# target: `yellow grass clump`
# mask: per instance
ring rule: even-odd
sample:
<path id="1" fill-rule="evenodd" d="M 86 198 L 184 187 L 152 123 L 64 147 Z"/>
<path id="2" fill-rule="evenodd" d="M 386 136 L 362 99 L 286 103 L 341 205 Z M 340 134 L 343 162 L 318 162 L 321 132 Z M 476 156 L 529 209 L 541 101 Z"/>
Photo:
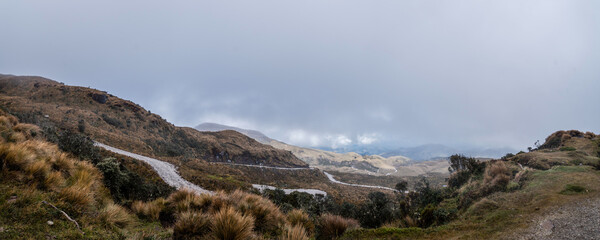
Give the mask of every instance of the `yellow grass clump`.
<path id="1" fill-rule="evenodd" d="M 489 190 L 501 190 L 505 189 L 511 178 L 511 174 L 506 164 L 502 161 L 497 161 L 487 165 L 485 170 L 484 175 L 483 183 L 485 188 Z"/>
<path id="2" fill-rule="evenodd" d="M 166 202 L 163 198 L 159 198 L 151 202 L 147 202 L 137 201 L 133 202 L 131 206 L 132 211 L 137 214 L 140 218 L 149 219 L 147 220 L 155 221 L 159 219 L 159 215 L 161 210 L 165 207 Z"/>
<path id="3" fill-rule="evenodd" d="M 288 224 L 285 229 L 283 234 L 281 238 L 281 240 L 309 240 L 308 234 L 304 228 L 300 225 L 289 226 Z"/>
<path id="4" fill-rule="evenodd" d="M 211 205 L 212 201 L 212 196 L 205 194 L 199 195 L 188 189 L 184 189 L 175 192 L 168 197 L 167 202 L 174 206 L 177 212 L 183 212 L 191 210 L 205 210 Z"/>
<path id="5" fill-rule="evenodd" d="M 119 205 L 114 203 L 110 203 L 100 210 L 98 214 L 98 218 L 105 226 L 123 228 L 128 226 L 132 224 L 134 220 L 133 219 L 126 209 Z"/>
<path id="6" fill-rule="evenodd" d="M 213 217 L 211 226 L 211 230 L 213 234 L 216 239 L 227 240 L 244 240 L 248 239 L 253 235 L 254 221 L 253 217 L 243 215 L 231 208 L 232 207 L 227 207 L 222 209 L 217 213 Z"/>
<path id="7" fill-rule="evenodd" d="M 255 230 L 259 232 L 274 234 L 280 229 L 281 223 L 285 222 L 286 218 L 281 212 L 278 206 L 263 197 L 257 195 L 245 193 L 239 190 L 231 194 L 235 197 L 237 195 L 241 197 L 241 201 L 237 202 L 237 210 L 243 214 L 253 216 L 255 221 Z"/>
<path id="8" fill-rule="evenodd" d="M 299 225 L 303 227 L 309 234 L 313 232 L 314 228 L 314 225 L 310 219 L 309 215 L 302 210 L 298 209 L 295 209 L 287 213 L 287 220 L 290 225 L 293 226 Z"/>
<path id="9" fill-rule="evenodd" d="M 177 220 L 173 228 L 173 237 L 175 240 L 180 239 L 206 239 L 209 237 L 207 235 L 211 232 L 211 228 L 210 224 L 211 218 L 209 215 L 196 212 L 192 211 L 187 211 L 182 213 L 178 216 Z"/>

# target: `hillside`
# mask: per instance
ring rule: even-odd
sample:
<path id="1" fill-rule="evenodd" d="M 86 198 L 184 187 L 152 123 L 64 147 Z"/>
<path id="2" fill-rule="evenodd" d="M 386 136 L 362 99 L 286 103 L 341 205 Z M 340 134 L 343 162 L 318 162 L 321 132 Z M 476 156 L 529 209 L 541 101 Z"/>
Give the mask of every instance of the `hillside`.
<path id="1" fill-rule="evenodd" d="M 223 125 L 211 123 L 204 123 L 195 127 L 198 131 L 215 132 L 226 130 L 234 130 L 253 138 L 258 141 L 272 146 L 278 149 L 290 151 L 297 157 L 313 167 L 325 170 L 329 170 L 352 173 L 375 174 L 381 175 L 398 173 L 396 169 L 408 163 L 411 160 L 402 156 L 393 156 L 385 158 L 377 155 L 361 155 L 353 152 L 345 153 L 339 153 L 323 150 L 300 147 L 284 143 L 270 138 L 258 131 L 244 129 Z M 417 169 L 418 174 L 425 173 Z M 413 173 L 406 172 L 410 175 Z"/>
<path id="2" fill-rule="evenodd" d="M 136 152 L 152 156 L 175 157 L 180 157 L 188 159 L 199 159 L 211 162 L 218 161 L 292 167 L 308 166 L 292 154 L 260 143 L 234 131 L 227 131 L 212 133 L 201 133 L 191 128 L 177 127 L 169 123 L 157 115 L 151 113 L 133 102 L 121 99 L 108 93 L 88 88 L 68 86 L 51 80 L 39 77 L 22 77 L 3 75 L 0 78 L 0 101 L 5 109 L 23 121 L 46 127 L 52 125 L 61 128 L 84 133 L 99 142 L 108 143 L 116 147 L 125 147 Z"/>
<path id="3" fill-rule="evenodd" d="M 481 162 L 475 159 L 458 156 L 454 156 L 453 173 L 448 181 L 448 188 L 438 189 L 433 188 L 417 190 L 421 196 L 409 194 L 406 199 L 410 201 L 406 218 L 376 229 L 357 229 L 346 233 L 341 239 L 596 239 L 600 233 L 597 221 L 600 217 L 600 212 L 596 210 L 600 203 L 600 186 L 596 183 L 600 182 L 600 137 L 592 133 L 571 130 L 556 132 L 549 136 L 544 144 L 528 153 L 508 154 L 500 160 Z"/>
<path id="4" fill-rule="evenodd" d="M 290 239 L 305 240 L 312 236 L 329 237 L 327 227 L 316 225 L 314 219 L 336 218 L 357 225 L 356 221 L 327 214 L 308 212 L 300 208 L 283 211 L 271 201 L 266 198 L 239 190 L 228 193 L 221 191 L 214 194 L 199 194 L 183 189 L 164 196 L 145 195 L 121 200 L 114 188 L 115 183 L 126 181 L 130 176 L 123 171 L 127 168 L 116 163 L 114 158 L 104 158 L 101 162 L 92 163 L 87 159 L 79 159 L 80 155 L 73 155 L 62 151 L 58 145 L 46 141 L 40 128 L 34 125 L 21 123 L 14 117 L 0 110 L 0 239 Z M 133 182 L 126 187 L 135 187 Z M 312 207 L 319 203 L 313 200 Z"/>
<path id="5" fill-rule="evenodd" d="M 90 144 L 94 141 L 144 156 L 156 158 L 173 164 L 185 180 L 211 191 L 223 190 L 232 191 L 236 189 L 252 190 L 252 184 L 268 185 L 283 188 L 298 188 L 317 189 L 327 192 L 329 196 L 353 202 L 363 201 L 367 194 L 376 190 L 339 185 L 331 182 L 320 170 L 308 168 L 307 164 L 288 151 L 278 149 L 260 143 L 236 131 L 200 132 L 192 128 L 176 127 L 159 116 L 148 111 L 136 104 L 104 92 L 88 88 L 68 86 L 54 81 L 39 77 L 22 77 L 2 75 L 0 79 L 0 107 L 24 122 L 38 125 L 51 142 L 58 143 L 61 135 L 85 137 L 81 140 L 83 145 Z M 293 171 L 247 167 L 229 164 L 240 164 L 307 168 L 299 171 Z M 126 159 L 121 155 L 117 155 L 119 159 Z"/>
<path id="6" fill-rule="evenodd" d="M 254 139 L 259 142 L 265 144 L 267 144 L 273 140 L 262 133 L 258 131 L 245 129 L 214 123 L 201 123 L 194 128 L 198 130 L 206 132 L 216 132 L 228 130 L 232 130 L 243 134 L 249 137 Z"/>

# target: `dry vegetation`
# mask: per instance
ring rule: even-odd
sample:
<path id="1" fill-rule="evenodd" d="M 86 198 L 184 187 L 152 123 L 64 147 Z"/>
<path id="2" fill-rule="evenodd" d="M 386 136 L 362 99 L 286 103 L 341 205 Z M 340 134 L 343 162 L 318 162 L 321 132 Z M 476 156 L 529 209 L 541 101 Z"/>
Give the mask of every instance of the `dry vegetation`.
<path id="1" fill-rule="evenodd" d="M 140 227 L 135 224 L 137 220 L 123 207 L 114 203 L 109 192 L 102 183 L 102 175 L 91 163 L 79 160 L 59 150 L 58 146 L 44 141 L 40 129 L 36 126 L 19 123 L 15 117 L 0 112 L 0 162 L 0 224 L 3 229 L 0 233 L 0 238 L 6 239 L 19 238 L 33 238 L 37 239 L 48 237 L 74 239 L 86 237 L 92 239 L 118 238 L 127 234 L 130 229 Z M 82 233 L 76 224 L 65 217 L 59 209 L 81 225 Z M 161 231 L 146 230 L 157 236 L 161 235 Z M 51 226 L 46 221 L 53 221 Z M 57 209 L 49 208 L 54 205 Z"/>
<path id="2" fill-rule="evenodd" d="M 600 138 L 594 134 L 572 131 L 560 131 L 551 135 L 541 147 L 528 153 L 522 153 L 497 160 L 480 163 L 467 164 L 464 166 L 473 166 L 453 173 L 450 179 L 459 187 L 446 189 L 447 194 L 442 201 L 423 210 L 416 222 L 422 222 L 431 211 L 433 217 L 452 209 L 456 210 L 454 220 L 444 224 L 434 224 L 427 228 L 411 228 L 411 225 L 402 222 L 394 223 L 375 229 L 358 229 L 347 232 L 341 239 L 480 239 L 517 238 L 521 232 L 528 231 L 529 227 L 538 223 L 534 220 L 540 216 L 552 213 L 557 206 L 600 198 L 600 187 L 596 183 L 600 181 L 600 173 L 597 167 L 600 163 Z M 565 149 L 565 146 L 576 150 Z"/>
<path id="3" fill-rule="evenodd" d="M 3 108 L 36 125 L 20 123 L 16 118 L 0 110 L 0 235 L 2 239 L 30 238 L 93 239 L 136 239 L 150 237 L 156 239 L 335 239 L 467 238 L 498 238 L 529 226 L 530 220 L 554 206 L 588 198 L 600 198 L 600 157 L 600 138 L 594 134 L 571 130 L 553 133 L 539 149 L 487 162 L 471 162 L 469 168 L 459 169 L 450 176 L 449 188 L 441 189 L 428 182 L 414 183 L 414 193 L 394 195 L 393 201 L 385 194 L 366 189 L 331 184 L 319 170 L 286 171 L 214 164 L 201 160 L 220 161 L 227 159 L 245 163 L 261 163 L 285 166 L 303 165 L 288 152 L 273 149 L 234 132 L 200 133 L 191 129 L 175 127 L 131 102 L 91 89 L 65 86 L 45 79 L 0 76 L 0 100 Z M 48 128 L 55 127 L 80 132 L 116 146 L 149 156 L 158 156 L 178 166 L 184 178 L 210 189 L 226 189 L 214 195 L 198 195 L 185 190 L 177 191 L 164 198 L 145 196 L 145 200 L 115 197 L 123 183 L 117 186 L 100 166 L 108 166 L 131 181 L 124 183 L 132 186 L 142 181 L 119 169 L 131 168 L 157 184 L 164 184 L 148 166 L 137 161 L 105 152 L 101 155 L 120 158 L 117 163 L 109 159 L 96 165 L 61 151 L 57 145 L 45 140 L 53 137 L 44 134 Z M 347 203 L 322 201 L 337 207 L 340 215 L 356 217 L 363 226 L 382 227 L 373 229 L 359 228 L 356 220 L 328 214 L 317 206 L 309 211 L 287 208 L 285 214 L 277 205 L 263 197 L 242 191 L 250 189 L 250 182 L 289 188 L 319 188 L 337 198 L 350 202 L 366 201 L 358 207 Z M 359 183 L 371 182 L 389 185 L 399 178 L 373 178 L 339 173 L 342 179 Z M 63 215 L 61 210 L 80 224 L 81 230 Z M 44 201 L 56 206 L 52 209 Z"/>
<path id="4" fill-rule="evenodd" d="M 114 203 L 109 192 L 104 186 L 101 173 L 91 163 L 74 158 L 60 151 L 56 145 L 45 142 L 40 137 L 39 129 L 32 125 L 19 124 L 16 118 L 3 113 L 0 117 L 0 167 L 1 173 L 0 216 L 1 238 L 10 239 L 21 237 L 30 238 L 39 238 L 43 236 L 72 239 L 81 238 L 98 238 L 102 239 L 125 238 L 141 238 L 149 236 L 159 239 L 169 237 L 172 230 L 174 239 L 308 239 L 325 229 L 336 229 L 335 234 L 340 235 L 347 227 L 340 228 L 339 221 L 321 221 L 316 232 L 314 221 L 307 214 L 300 210 L 294 210 L 287 214 L 282 213 L 278 206 L 263 197 L 238 190 L 228 193 L 221 191 L 214 195 L 199 195 L 187 190 L 176 191 L 166 199 L 160 198 L 148 202 L 135 201 L 128 207 Z M 56 210 L 45 208 L 41 201 L 47 201 L 62 210 L 81 225 L 83 232 L 79 232 L 77 226 L 64 217 Z M 55 222 L 52 226 L 47 224 L 45 220 L 51 220 Z"/>
<path id="5" fill-rule="evenodd" d="M 23 121 L 41 126 L 45 126 L 51 123 L 61 128 L 82 132 L 101 142 L 108 143 L 116 147 L 128 149 L 141 154 L 151 156 L 163 156 L 178 157 L 182 159 L 202 159 L 208 161 L 225 161 L 230 160 L 234 162 L 252 164 L 261 164 L 280 166 L 308 166 L 289 152 L 276 149 L 270 146 L 261 144 L 250 138 L 234 131 L 227 131 L 212 133 L 200 132 L 191 128 L 185 128 L 175 127 L 157 115 L 153 114 L 134 103 L 97 90 L 87 88 L 67 86 L 50 80 L 38 77 L 22 77 L 3 75 L 0 78 L 0 99 L 6 111 L 17 116 Z"/>

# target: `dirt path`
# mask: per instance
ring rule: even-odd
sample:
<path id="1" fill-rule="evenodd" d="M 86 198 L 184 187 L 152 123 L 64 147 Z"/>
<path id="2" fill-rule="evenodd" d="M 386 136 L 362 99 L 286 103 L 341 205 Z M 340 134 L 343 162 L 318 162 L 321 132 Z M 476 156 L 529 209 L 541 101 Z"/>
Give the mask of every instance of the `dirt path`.
<path id="1" fill-rule="evenodd" d="M 170 163 L 136 154 L 112 147 L 98 142 L 94 142 L 94 145 L 115 153 L 130 157 L 147 163 L 152 167 L 167 184 L 174 187 L 178 189 L 185 188 L 190 189 L 200 194 L 205 193 L 210 194 L 214 194 L 214 192 L 204 189 L 182 178 L 178 173 L 174 165 Z"/>
<path id="2" fill-rule="evenodd" d="M 522 233 L 518 233 L 513 239 L 558 239 L 600 239 L 600 197 L 595 197 L 572 202 L 564 205 L 555 207 L 546 213 L 536 219 L 532 225 Z"/>
<path id="3" fill-rule="evenodd" d="M 223 162 L 210 162 L 210 164 L 220 164 L 238 166 L 243 166 L 261 168 L 273 169 L 288 170 L 306 170 L 313 169 L 315 168 L 305 167 L 278 167 L 270 166 L 258 165 L 246 164 L 242 164 Z"/>
<path id="4" fill-rule="evenodd" d="M 397 190 L 392 188 L 380 186 L 375 186 L 367 185 L 355 184 L 342 182 L 337 180 L 330 174 L 324 171 L 323 172 L 328 178 L 331 182 L 344 185 L 359 187 L 369 188 L 382 189 L 386 190 L 397 191 Z"/>
<path id="5" fill-rule="evenodd" d="M 327 177 L 330 182 L 338 184 L 351 186 L 358 187 L 371 188 L 389 190 L 394 191 L 398 191 L 390 187 L 377 186 L 365 185 L 348 183 L 342 182 L 337 180 L 330 174 L 324 171 L 323 172 Z M 280 167 L 264 166 L 260 165 L 240 164 L 233 163 L 217 162 L 211 162 L 211 164 L 221 164 L 239 166 L 243 166 L 261 168 L 273 169 L 286 170 L 298 170 L 317 169 L 312 167 L 306 168 L 292 168 Z"/>

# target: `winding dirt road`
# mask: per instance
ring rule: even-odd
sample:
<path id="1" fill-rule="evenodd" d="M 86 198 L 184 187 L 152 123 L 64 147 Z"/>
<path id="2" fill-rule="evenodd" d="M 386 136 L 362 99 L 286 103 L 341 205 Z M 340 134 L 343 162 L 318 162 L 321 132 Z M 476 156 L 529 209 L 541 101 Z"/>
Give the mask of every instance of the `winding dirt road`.
<path id="1" fill-rule="evenodd" d="M 215 193 L 213 192 L 202 188 L 182 178 L 178 173 L 175 166 L 170 163 L 129 152 L 103 144 L 98 142 L 94 142 L 95 147 L 96 146 L 115 153 L 126 156 L 148 163 L 168 185 L 172 186 L 178 189 L 185 188 L 190 189 L 200 194 L 204 193 L 213 195 Z M 323 172 L 332 183 L 357 187 L 371 188 L 395 191 L 397 190 L 387 187 L 356 184 L 342 182 L 337 180 L 330 174 L 324 171 Z M 217 163 L 212 164 L 222 164 L 238 166 L 242 166 L 284 170 L 298 170 L 315 169 L 313 168 L 291 168 L 244 164 L 226 163 L 221 162 Z M 283 189 L 284 191 L 288 190 L 290 191 L 297 190 L 299 189 Z M 263 185 L 255 185 L 259 187 Z M 317 193 L 322 194 L 322 191 Z"/>
<path id="2" fill-rule="evenodd" d="M 382 189 L 386 190 L 397 191 L 397 190 L 392 188 L 380 186 L 375 186 L 367 185 L 355 184 L 342 182 L 337 180 L 330 174 L 324 171 L 322 172 L 327 176 L 330 181 L 335 183 L 345 185 L 359 187 L 369 188 Z"/>
<path id="3" fill-rule="evenodd" d="M 214 192 L 204 189 L 182 178 L 178 173 L 174 165 L 170 163 L 136 154 L 112 147 L 98 142 L 94 142 L 94 145 L 115 153 L 126 156 L 148 163 L 159 175 L 167 184 L 174 187 L 178 189 L 185 188 L 190 189 L 200 194 L 206 193 L 207 194 L 214 194 Z"/>

